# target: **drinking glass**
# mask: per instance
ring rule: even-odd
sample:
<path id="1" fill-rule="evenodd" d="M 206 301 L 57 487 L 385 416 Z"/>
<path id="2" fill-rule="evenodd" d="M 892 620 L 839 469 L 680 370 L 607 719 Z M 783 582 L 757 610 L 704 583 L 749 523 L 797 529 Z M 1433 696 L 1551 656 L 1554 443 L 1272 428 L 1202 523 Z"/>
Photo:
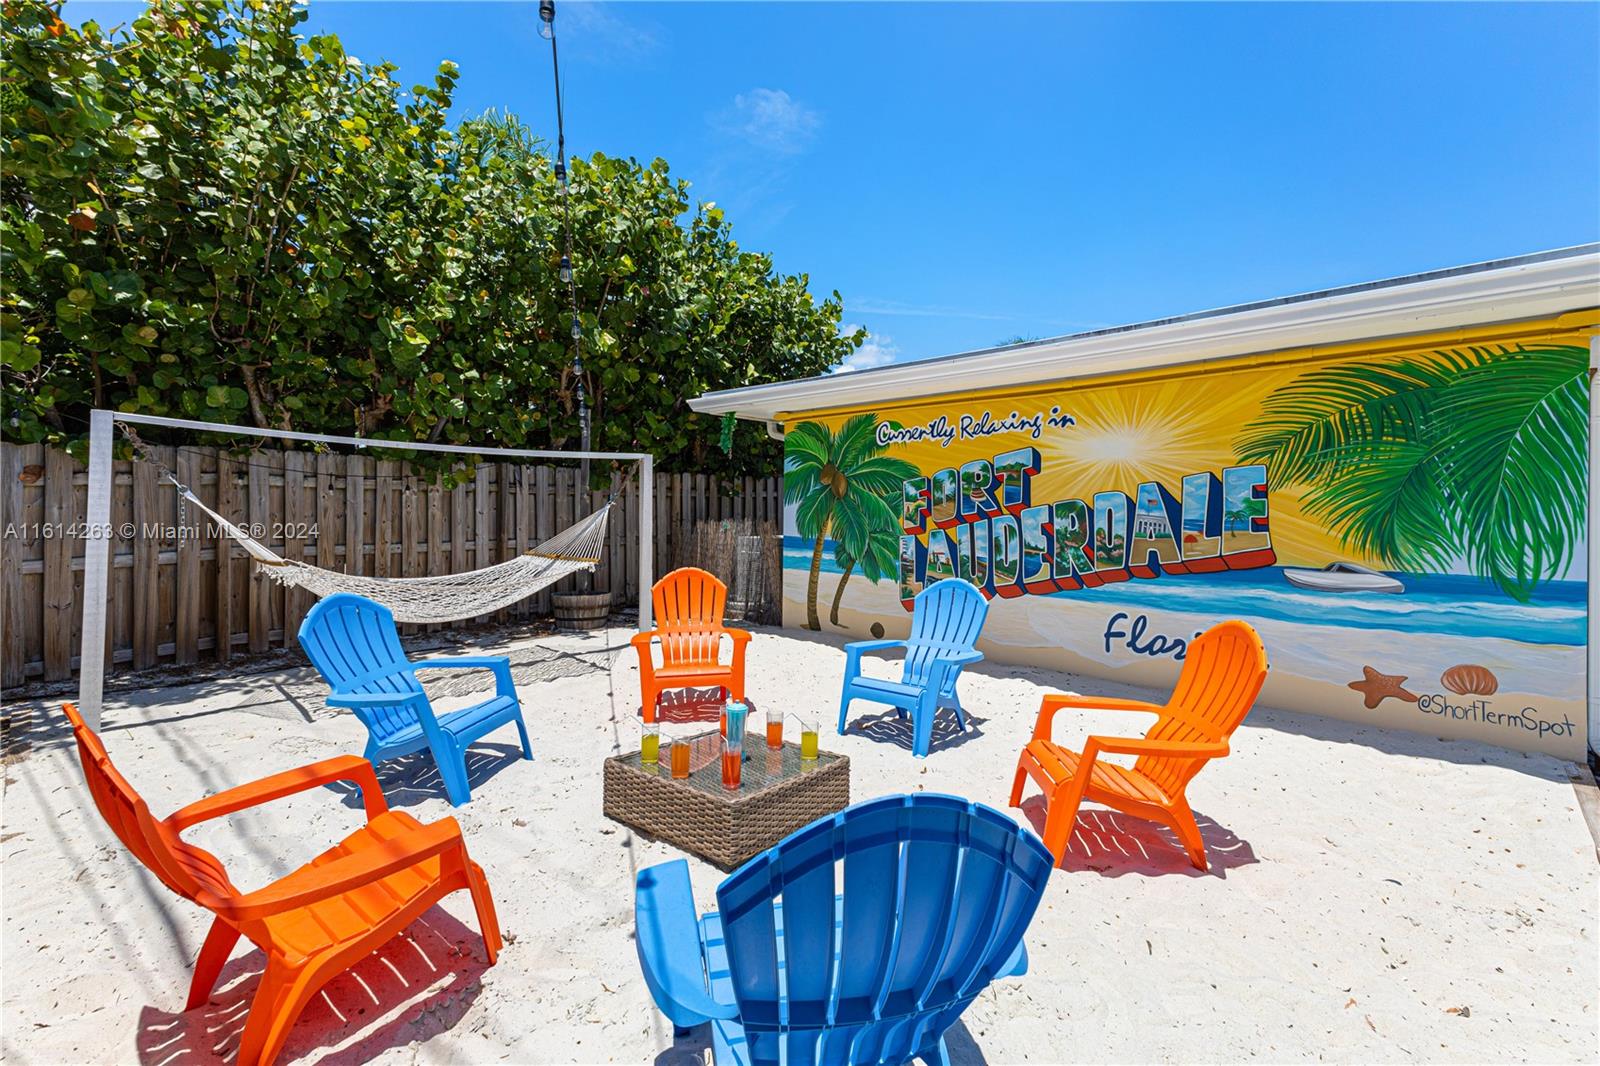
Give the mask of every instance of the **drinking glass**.
<path id="1" fill-rule="evenodd" d="M 771 749 L 781 749 L 783 745 L 784 720 L 782 714 L 775 710 L 768 710 L 765 715 L 765 733 L 767 747 Z"/>
<path id="2" fill-rule="evenodd" d="M 738 790 L 740 786 L 742 765 L 742 742 L 731 735 L 723 740 L 722 757 L 722 783 L 724 788 L 730 790 Z"/>
<path id="3" fill-rule="evenodd" d="M 658 764 L 661 737 L 659 723 L 641 723 L 641 741 L 640 756 L 642 765 L 653 766 Z"/>
<path id="4" fill-rule="evenodd" d="M 799 718 L 801 737 L 801 761 L 814 761 L 818 759 L 819 753 L 818 722 L 814 719 Z"/>
<path id="5" fill-rule="evenodd" d="M 688 778 L 690 770 L 690 745 L 687 738 L 679 737 L 672 740 L 669 757 L 670 761 L 671 777 L 680 779 Z"/>
<path id="6" fill-rule="evenodd" d="M 741 744 L 745 733 L 748 713 L 750 709 L 748 704 L 740 700 L 729 699 L 723 706 L 721 714 L 722 734 L 724 739 L 737 742 Z"/>

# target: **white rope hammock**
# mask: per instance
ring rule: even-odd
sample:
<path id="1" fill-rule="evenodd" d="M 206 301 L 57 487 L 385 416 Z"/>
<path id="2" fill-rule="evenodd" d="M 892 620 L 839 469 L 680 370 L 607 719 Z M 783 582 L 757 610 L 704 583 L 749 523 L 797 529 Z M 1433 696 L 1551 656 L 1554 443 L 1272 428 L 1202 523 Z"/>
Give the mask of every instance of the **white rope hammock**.
<path id="1" fill-rule="evenodd" d="M 576 572 L 593 570 L 605 541 L 607 520 L 613 501 L 531 550 L 508 561 L 465 573 L 419 578 L 380 578 L 340 573 L 282 557 L 198 499 L 186 486 L 170 478 L 182 498 L 216 520 L 229 536 L 238 541 L 257 564 L 278 584 L 303 588 L 320 597 L 337 592 L 351 592 L 373 600 L 389 608 L 397 621 L 422 623 L 452 621 L 489 613 L 517 602 Z"/>

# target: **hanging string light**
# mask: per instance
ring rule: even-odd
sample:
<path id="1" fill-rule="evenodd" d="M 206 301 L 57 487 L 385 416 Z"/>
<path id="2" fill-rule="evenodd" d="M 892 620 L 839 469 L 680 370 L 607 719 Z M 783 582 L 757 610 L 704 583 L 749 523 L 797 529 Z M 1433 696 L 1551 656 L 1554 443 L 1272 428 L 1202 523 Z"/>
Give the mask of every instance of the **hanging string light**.
<path id="1" fill-rule="evenodd" d="M 562 208 L 563 248 L 559 263 L 559 278 L 567 287 L 571 313 L 571 335 L 573 343 L 572 373 L 576 384 L 576 396 L 579 408 L 581 449 L 588 452 L 591 443 L 590 416 L 585 385 L 581 349 L 582 331 L 574 276 L 572 268 L 572 231 L 570 215 L 570 192 L 566 164 L 562 91 L 557 44 L 554 27 L 555 0 L 539 0 L 539 35 L 550 42 L 554 81 L 557 127 L 557 141 L 553 171 Z M 584 460 L 584 475 L 587 482 L 587 460 Z"/>

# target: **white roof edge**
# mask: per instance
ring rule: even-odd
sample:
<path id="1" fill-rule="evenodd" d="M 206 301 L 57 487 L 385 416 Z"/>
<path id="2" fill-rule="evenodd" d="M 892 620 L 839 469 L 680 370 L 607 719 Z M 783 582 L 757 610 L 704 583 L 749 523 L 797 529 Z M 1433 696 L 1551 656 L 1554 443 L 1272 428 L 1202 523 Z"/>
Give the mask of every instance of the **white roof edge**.
<path id="1" fill-rule="evenodd" d="M 1236 356 L 1530 319 L 1600 306 L 1600 244 L 1590 244 L 1097 331 L 881 367 L 707 393 L 688 401 L 696 412 L 766 421 L 785 413 L 912 400 L 958 391 L 1142 370 Z"/>

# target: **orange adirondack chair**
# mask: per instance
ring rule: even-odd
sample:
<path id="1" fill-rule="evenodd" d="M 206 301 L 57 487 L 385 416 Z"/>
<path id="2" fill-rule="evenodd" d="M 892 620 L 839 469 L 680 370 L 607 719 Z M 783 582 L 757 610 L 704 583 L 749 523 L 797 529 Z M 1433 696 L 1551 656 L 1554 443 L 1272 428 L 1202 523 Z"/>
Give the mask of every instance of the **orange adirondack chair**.
<path id="1" fill-rule="evenodd" d="M 1063 860 L 1081 802 L 1086 798 L 1134 816 L 1165 823 L 1174 829 L 1196 869 L 1207 870 L 1204 844 L 1185 796 L 1186 785 L 1209 759 L 1229 753 L 1228 739 L 1252 707 L 1269 669 L 1263 645 L 1254 629 L 1242 621 L 1227 621 L 1215 626 L 1190 643 L 1178 682 L 1166 706 L 1125 699 L 1049 695 L 1042 702 L 1033 737 L 1019 757 L 1010 804 L 1019 807 L 1027 777 L 1031 775 L 1043 789 L 1048 803 L 1043 841 L 1059 863 Z M 1088 736 L 1081 755 L 1050 740 L 1054 714 L 1065 707 L 1143 711 L 1158 715 L 1158 720 L 1142 739 Z M 1131 768 L 1097 759 L 1102 752 L 1139 756 Z"/>
<path id="2" fill-rule="evenodd" d="M 389 810 L 370 763 L 356 756 L 340 756 L 233 788 L 186 806 L 160 822 L 112 763 L 102 743 L 71 704 L 65 704 L 89 788 L 102 817 L 133 854 L 172 891 L 214 913 L 215 919 L 198 956 L 185 1010 L 204 1004 L 241 934 L 263 949 L 268 960 L 242 1035 L 236 1064 L 243 1066 L 272 1063 L 305 1005 L 330 978 L 351 967 L 404 929 L 442 897 L 462 887 L 471 891 L 490 966 L 502 945 L 492 899 L 482 870 L 470 859 L 456 821 L 448 817 L 424 826 L 406 813 Z M 185 828 L 336 780 L 358 785 L 368 818 L 365 826 L 288 876 L 249 894 L 234 887 L 217 857 L 180 839 Z"/>
<path id="3" fill-rule="evenodd" d="M 664 689 L 709 686 L 721 687 L 734 699 L 743 699 L 745 682 L 745 649 L 752 636 L 748 631 L 723 625 L 727 586 L 715 576 L 698 568 L 684 567 L 667 574 L 652 587 L 652 600 L 657 629 L 635 635 L 630 642 L 639 654 L 644 721 L 655 722 L 657 701 Z M 725 635 L 732 639 L 732 664 L 724 665 L 719 660 L 721 638 Z M 662 665 L 653 664 L 651 642 L 660 641 Z"/>

